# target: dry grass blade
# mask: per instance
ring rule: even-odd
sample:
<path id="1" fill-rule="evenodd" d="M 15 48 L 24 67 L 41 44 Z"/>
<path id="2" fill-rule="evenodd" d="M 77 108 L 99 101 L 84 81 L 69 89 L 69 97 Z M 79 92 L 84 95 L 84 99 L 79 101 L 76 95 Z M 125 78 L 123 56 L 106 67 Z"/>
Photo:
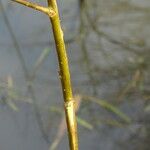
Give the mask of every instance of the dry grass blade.
<path id="1" fill-rule="evenodd" d="M 4 81 L 1 83 L 0 84 L 0 102 L 1 104 L 5 104 L 14 111 L 18 112 L 19 111 L 19 107 L 18 109 L 16 102 L 18 101 L 21 102 L 32 103 L 32 100 L 28 98 L 23 96 L 24 95 L 21 95 L 19 91 L 15 89 L 14 84 L 14 82 L 11 75 L 8 75 L 6 81 Z"/>
<path id="2" fill-rule="evenodd" d="M 141 70 L 137 69 L 139 70 L 136 70 L 133 76 L 131 81 L 125 86 L 119 94 L 117 98 L 117 102 L 118 100 L 120 102 L 130 90 L 136 87 L 137 87 L 138 83 L 140 82 L 142 78 L 142 74 Z"/>
<path id="3" fill-rule="evenodd" d="M 63 116 L 62 118 L 59 126 L 58 129 L 55 139 L 50 146 L 49 150 L 55 150 L 60 142 L 62 138 L 63 137 L 66 130 L 66 123 L 64 115 Z"/>
<path id="4" fill-rule="evenodd" d="M 112 119 L 108 119 L 104 120 L 105 119 L 99 120 L 99 118 L 97 118 L 97 123 L 102 124 L 104 124 L 110 126 L 117 127 L 121 128 L 125 126 L 124 124 L 116 120 Z"/>
<path id="5" fill-rule="evenodd" d="M 11 75 L 10 74 L 7 78 L 7 82 L 8 90 L 7 94 L 8 96 L 6 98 L 6 102 L 9 107 L 13 110 L 17 112 L 18 110 L 19 112 L 19 109 L 13 101 L 12 98 L 12 94 L 13 84 L 13 80 Z"/>

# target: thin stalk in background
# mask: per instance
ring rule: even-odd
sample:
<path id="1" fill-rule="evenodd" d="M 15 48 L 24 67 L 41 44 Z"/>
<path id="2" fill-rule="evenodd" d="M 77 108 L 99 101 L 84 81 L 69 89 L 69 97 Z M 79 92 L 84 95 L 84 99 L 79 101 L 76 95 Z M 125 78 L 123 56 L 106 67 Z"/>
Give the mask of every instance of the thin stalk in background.
<path id="1" fill-rule="evenodd" d="M 36 102 L 36 97 L 34 92 L 33 85 L 31 83 L 30 76 L 27 68 L 25 63 L 23 55 L 21 51 L 21 48 L 13 30 L 13 29 L 8 18 L 2 2 L 1 0 L 0 0 L 0 4 L 2 11 L 2 15 L 5 23 L 13 43 L 13 45 L 16 51 L 16 53 L 20 62 L 20 64 L 22 68 L 23 74 L 24 72 L 24 77 L 27 83 L 27 91 L 33 101 L 34 107 L 35 116 L 37 121 L 37 123 L 41 132 L 42 136 L 47 143 L 49 143 L 48 137 L 45 132 L 44 129 L 44 125 L 43 125 L 41 117 L 38 106 Z M 30 84 L 28 84 L 29 82 L 30 80 Z"/>
<path id="2" fill-rule="evenodd" d="M 70 150 L 78 150 L 78 143 L 77 130 L 77 126 L 75 114 L 75 108 L 74 104 L 75 102 L 72 94 L 72 90 L 70 77 L 70 73 L 69 68 L 67 55 L 65 45 L 63 34 L 63 30 L 62 32 L 59 16 L 59 13 L 56 0 L 47 0 L 48 4 L 48 7 L 44 7 L 36 4 L 34 3 L 29 2 L 25 0 L 11 0 L 26 6 L 42 12 L 48 15 L 49 18 L 51 22 L 55 41 L 56 48 L 59 64 L 59 76 L 61 81 L 62 89 L 65 105 L 66 123 L 67 123 L 68 135 L 69 140 Z"/>

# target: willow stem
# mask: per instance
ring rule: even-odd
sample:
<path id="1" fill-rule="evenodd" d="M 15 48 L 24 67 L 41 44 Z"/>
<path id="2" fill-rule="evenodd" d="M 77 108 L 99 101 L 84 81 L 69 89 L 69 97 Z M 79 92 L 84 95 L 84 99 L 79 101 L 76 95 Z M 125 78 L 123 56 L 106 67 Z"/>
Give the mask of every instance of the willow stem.
<path id="1" fill-rule="evenodd" d="M 64 96 L 65 108 L 66 118 L 68 133 L 69 142 L 70 146 L 70 150 L 78 150 L 78 143 L 77 130 L 77 126 L 76 122 L 74 101 L 72 93 L 72 88 L 70 78 L 70 73 L 69 68 L 67 55 L 65 45 L 63 34 L 63 31 L 62 31 L 60 22 L 58 9 L 56 0 L 47 0 L 48 2 L 48 7 L 53 9 L 56 13 L 53 17 L 50 17 L 50 19 L 52 26 L 55 42 L 57 53 L 59 64 L 60 71 L 59 74 L 62 86 L 63 96 Z"/>
<path id="2" fill-rule="evenodd" d="M 64 97 L 65 109 L 66 119 L 68 134 L 70 149 L 71 150 L 78 150 L 78 145 L 77 126 L 75 112 L 75 102 L 72 93 L 72 89 L 70 77 L 70 73 L 69 68 L 67 55 L 65 45 L 63 34 L 63 31 L 62 31 L 60 22 L 58 9 L 56 0 L 47 0 L 48 4 L 48 7 L 44 7 L 36 4 L 34 3 L 29 2 L 25 0 L 11 0 L 26 6 L 42 12 L 48 15 L 50 19 L 54 36 L 57 54 L 59 63 L 59 67 L 60 71 L 59 72 L 59 76 L 61 81 L 63 96 Z"/>

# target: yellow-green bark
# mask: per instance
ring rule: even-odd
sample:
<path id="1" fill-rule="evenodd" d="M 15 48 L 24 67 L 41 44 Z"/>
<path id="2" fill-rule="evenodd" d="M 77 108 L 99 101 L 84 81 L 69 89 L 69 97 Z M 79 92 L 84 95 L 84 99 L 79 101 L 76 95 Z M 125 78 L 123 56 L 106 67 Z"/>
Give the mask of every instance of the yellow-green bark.
<path id="1" fill-rule="evenodd" d="M 63 94 L 66 118 L 67 127 L 68 131 L 68 136 L 69 140 L 70 150 L 78 150 L 78 143 L 77 128 L 75 112 L 75 105 L 74 107 L 75 102 L 73 98 L 72 91 L 72 89 L 70 77 L 70 73 L 69 68 L 67 55 L 65 45 L 63 34 L 63 31 L 62 31 L 60 22 L 58 9 L 56 0 L 47 0 L 48 4 L 48 7 L 44 7 L 36 4 L 34 3 L 29 2 L 25 0 L 11 0 L 26 6 L 42 12 L 48 15 L 52 25 L 52 28 L 54 36 L 57 54 L 58 58 L 59 66 L 59 77 L 61 81 L 62 89 Z"/>

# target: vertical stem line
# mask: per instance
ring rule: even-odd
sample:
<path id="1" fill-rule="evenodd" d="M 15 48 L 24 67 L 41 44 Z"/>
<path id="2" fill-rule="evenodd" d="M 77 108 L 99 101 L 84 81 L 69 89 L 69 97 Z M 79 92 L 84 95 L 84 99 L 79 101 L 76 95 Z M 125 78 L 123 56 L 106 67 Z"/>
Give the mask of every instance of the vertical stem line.
<path id="1" fill-rule="evenodd" d="M 59 64 L 59 70 L 60 68 L 59 76 L 61 81 L 62 89 L 65 105 L 66 123 L 67 123 L 68 135 L 70 147 L 70 150 L 78 150 L 78 142 L 77 131 L 77 127 L 75 115 L 74 99 L 73 98 L 71 84 L 70 77 L 70 73 L 69 68 L 67 55 L 66 51 L 65 44 L 63 36 L 63 31 L 62 31 L 60 22 L 58 9 L 56 0 L 47 0 L 48 2 L 48 7 L 54 9 L 54 10 L 56 13 L 53 17 L 49 17 L 52 25 L 52 28 L 54 36 L 56 48 Z"/>

